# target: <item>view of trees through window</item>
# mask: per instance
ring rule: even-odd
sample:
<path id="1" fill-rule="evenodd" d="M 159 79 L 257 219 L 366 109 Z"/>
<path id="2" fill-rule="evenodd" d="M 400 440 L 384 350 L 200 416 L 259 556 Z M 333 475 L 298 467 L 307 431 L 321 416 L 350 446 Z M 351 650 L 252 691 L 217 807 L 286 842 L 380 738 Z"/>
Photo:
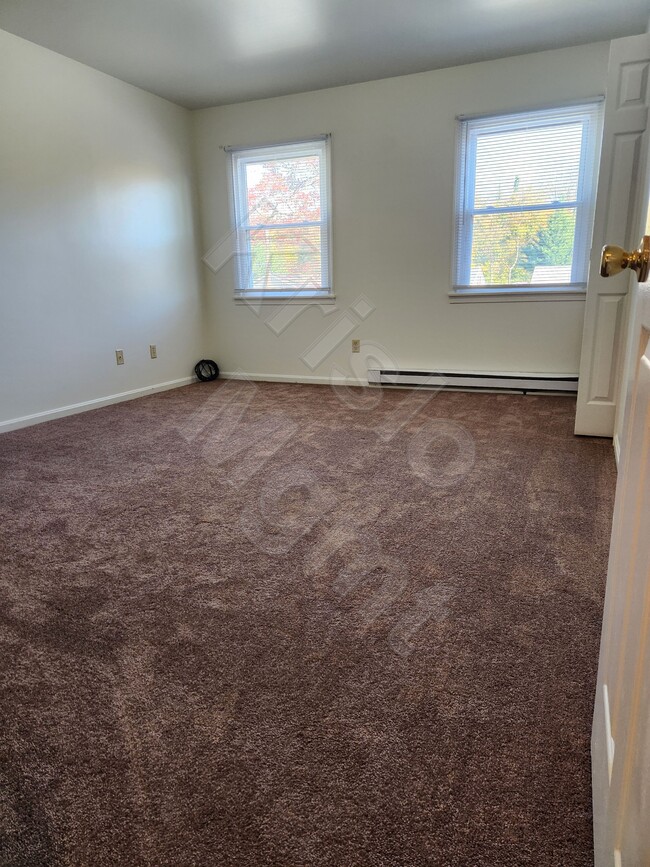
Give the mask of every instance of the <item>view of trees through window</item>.
<path id="1" fill-rule="evenodd" d="M 321 171 L 319 154 L 252 162 L 246 164 L 246 190 L 248 213 L 248 224 L 246 230 L 248 236 L 252 287 L 259 290 L 273 290 L 311 288 L 322 288 L 322 254 Z"/>
<path id="2" fill-rule="evenodd" d="M 583 128 L 582 123 L 573 122 L 554 125 L 483 133 L 476 136 L 474 151 L 473 206 L 471 210 L 471 254 L 470 285 L 549 283 L 570 283 L 573 257 Z"/>
<path id="3" fill-rule="evenodd" d="M 539 282 L 570 282 L 575 230 L 576 209 L 556 209 L 543 211 L 503 212 L 493 215 L 477 216 L 474 221 L 473 231 L 471 283 L 475 285 L 486 284 L 499 284 L 503 285 Z"/>

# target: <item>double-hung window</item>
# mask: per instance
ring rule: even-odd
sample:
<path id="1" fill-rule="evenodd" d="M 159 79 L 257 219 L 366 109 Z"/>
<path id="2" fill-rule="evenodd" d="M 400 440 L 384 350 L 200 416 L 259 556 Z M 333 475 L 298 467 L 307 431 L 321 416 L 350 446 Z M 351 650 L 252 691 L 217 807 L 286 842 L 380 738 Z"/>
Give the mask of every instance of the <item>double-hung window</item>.
<path id="1" fill-rule="evenodd" d="M 329 136 L 313 140 L 263 147 L 231 150 L 237 269 L 237 298 L 293 299 L 332 297 L 330 245 L 331 241 L 329 159 Z"/>
<path id="2" fill-rule="evenodd" d="M 490 117 L 460 119 L 457 160 L 454 295 L 526 294 L 583 292 L 586 286 L 589 250 L 593 218 L 600 128 L 600 102 L 584 105 Z"/>

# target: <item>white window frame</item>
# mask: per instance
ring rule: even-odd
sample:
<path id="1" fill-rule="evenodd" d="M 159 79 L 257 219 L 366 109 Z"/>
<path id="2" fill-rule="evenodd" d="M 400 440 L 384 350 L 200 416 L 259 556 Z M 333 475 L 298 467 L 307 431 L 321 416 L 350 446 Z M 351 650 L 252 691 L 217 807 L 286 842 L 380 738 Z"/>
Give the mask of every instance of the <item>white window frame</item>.
<path id="1" fill-rule="evenodd" d="M 235 300 L 275 303 L 298 303 L 309 302 L 322 303 L 335 298 L 332 283 L 331 168 L 330 135 L 304 140 L 269 145 L 229 148 L 231 160 L 231 193 L 236 251 L 236 279 Z M 246 167 L 253 163 L 277 159 L 288 159 L 305 156 L 318 156 L 320 163 L 320 188 L 321 220 L 301 223 L 267 224 L 251 222 L 249 218 L 246 179 Z M 318 226 L 321 230 L 321 287 L 291 290 L 281 289 L 258 290 L 252 287 L 250 232 L 262 229 L 295 228 Z"/>
<path id="2" fill-rule="evenodd" d="M 458 117 L 455 195 L 455 237 L 452 282 L 452 290 L 449 294 L 452 301 L 564 300 L 584 300 L 587 286 L 590 247 L 594 216 L 602 121 L 602 98 L 596 98 L 579 104 L 506 114 Z M 548 127 L 577 122 L 583 123 L 583 133 L 577 196 L 575 201 L 544 203 L 526 206 L 497 208 L 491 207 L 478 209 L 474 207 L 477 139 L 480 135 L 493 132 Z M 470 282 L 473 226 L 473 218 L 478 215 L 503 212 L 507 213 L 574 208 L 576 213 L 571 279 L 569 283 L 547 284 L 492 284 L 473 286 Z"/>

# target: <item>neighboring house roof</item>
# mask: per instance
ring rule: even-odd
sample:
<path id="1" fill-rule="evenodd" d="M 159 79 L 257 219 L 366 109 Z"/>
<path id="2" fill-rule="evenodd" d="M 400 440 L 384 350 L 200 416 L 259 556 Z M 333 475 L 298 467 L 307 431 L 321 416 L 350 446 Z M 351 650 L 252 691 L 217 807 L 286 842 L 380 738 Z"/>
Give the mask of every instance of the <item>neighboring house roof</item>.
<path id="1" fill-rule="evenodd" d="M 547 265 L 543 266 L 536 266 L 533 271 L 531 281 L 534 284 L 559 284 L 571 282 L 571 265 Z"/>

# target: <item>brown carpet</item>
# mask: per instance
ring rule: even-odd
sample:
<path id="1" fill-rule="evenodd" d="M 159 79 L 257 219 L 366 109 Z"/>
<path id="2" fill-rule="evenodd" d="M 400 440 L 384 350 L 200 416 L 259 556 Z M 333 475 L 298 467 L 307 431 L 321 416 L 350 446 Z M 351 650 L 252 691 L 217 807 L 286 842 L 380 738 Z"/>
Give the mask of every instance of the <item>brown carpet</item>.
<path id="1" fill-rule="evenodd" d="M 592 864 L 589 739 L 615 472 L 610 441 L 573 438 L 574 401 L 568 398 L 398 391 L 335 393 L 327 387 L 226 383 L 197 385 L 0 436 L 2 570 L 0 578 L 1 865 L 192 865 L 374 867 L 433 865 L 576 867 Z"/>

